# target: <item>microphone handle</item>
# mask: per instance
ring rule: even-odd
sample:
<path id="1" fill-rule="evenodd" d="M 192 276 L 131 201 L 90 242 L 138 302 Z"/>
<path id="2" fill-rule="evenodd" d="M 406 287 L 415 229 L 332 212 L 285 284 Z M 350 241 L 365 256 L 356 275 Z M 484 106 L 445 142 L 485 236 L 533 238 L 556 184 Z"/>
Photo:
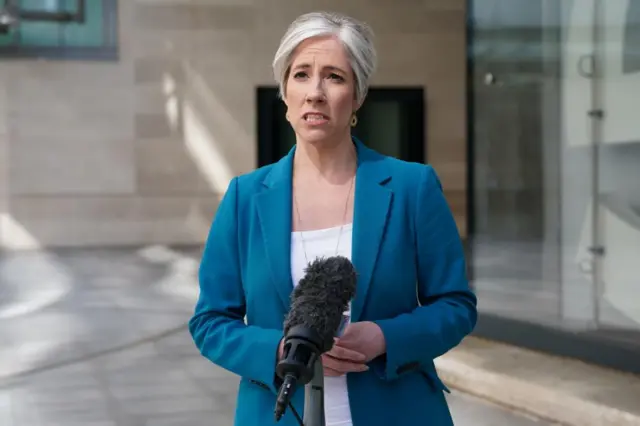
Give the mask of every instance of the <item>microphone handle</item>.
<path id="1" fill-rule="evenodd" d="M 324 396 L 324 373 L 321 358 L 318 358 L 315 363 L 313 376 L 310 382 L 305 385 L 305 396 L 303 420 L 304 420 L 304 426 L 326 426 Z"/>
<path id="2" fill-rule="evenodd" d="M 275 419 L 277 423 L 281 419 L 285 412 L 296 387 L 297 377 L 291 373 L 287 373 L 280 388 L 276 402 L 275 415 Z"/>

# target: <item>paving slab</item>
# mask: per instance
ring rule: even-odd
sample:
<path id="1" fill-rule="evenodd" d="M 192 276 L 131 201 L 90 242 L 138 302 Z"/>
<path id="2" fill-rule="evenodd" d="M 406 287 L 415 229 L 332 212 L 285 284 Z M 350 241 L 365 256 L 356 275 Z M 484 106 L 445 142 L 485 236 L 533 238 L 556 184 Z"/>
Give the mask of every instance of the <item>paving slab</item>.
<path id="1" fill-rule="evenodd" d="M 238 377 L 214 365 L 199 354 L 186 328 L 172 334 L 119 351 L 97 356 L 72 365 L 47 369 L 0 382 L 0 425 L 6 426 L 232 426 L 236 404 L 236 394 L 239 382 Z M 456 426 L 547 426 L 551 423 L 511 412 L 504 408 L 467 395 L 461 392 L 455 391 L 447 396 Z"/>
<path id="2" fill-rule="evenodd" d="M 143 248 L 36 251 L 4 253 L 0 256 L 0 371 L 0 379 L 40 369 L 72 362 L 101 353 L 124 348 L 129 345 L 167 333 L 184 326 L 192 314 L 198 290 L 197 273 L 200 253 L 198 249 L 173 250 L 162 246 L 151 246 Z"/>
<path id="3" fill-rule="evenodd" d="M 0 400 L 0 426 L 232 426 L 238 378 L 214 365 L 199 354 L 185 326 L 192 313 L 197 294 L 197 269 L 200 250 L 154 246 L 141 248 L 67 250 L 0 253 Z M 457 426 L 532 426 L 550 424 L 510 412 L 506 409 L 456 391 L 447 397 Z"/>
<path id="4" fill-rule="evenodd" d="M 189 425 L 231 425 L 238 379 L 214 366 L 197 353 L 185 326 L 192 313 L 197 294 L 197 271 L 200 249 L 181 249 L 154 246 L 128 249 L 94 249 L 7 253 L 0 255 L 0 426 L 106 425 L 114 426 Z M 534 419 L 562 420 L 569 425 L 635 425 L 640 407 L 640 389 L 636 378 L 592 367 L 474 338 L 467 338 L 462 345 L 436 361 L 441 374 L 454 393 L 449 398 L 457 425 L 514 425 L 551 424 Z M 498 403 L 499 407 L 465 395 L 474 395 Z M 531 418 L 512 413 L 512 408 L 531 414 Z"/>
<path id="5" fill-rule="evenodd" d="M 592 365 L 573 359 L 558 357 L 497 342 L 469 336 L 458 347 L 436 360 L 436 366 L 441 377 L 448 386 L 499 404 L 514 410 L 521 411 L 552 422 L 570 426 L 640 426 L 640 377 Z"/>

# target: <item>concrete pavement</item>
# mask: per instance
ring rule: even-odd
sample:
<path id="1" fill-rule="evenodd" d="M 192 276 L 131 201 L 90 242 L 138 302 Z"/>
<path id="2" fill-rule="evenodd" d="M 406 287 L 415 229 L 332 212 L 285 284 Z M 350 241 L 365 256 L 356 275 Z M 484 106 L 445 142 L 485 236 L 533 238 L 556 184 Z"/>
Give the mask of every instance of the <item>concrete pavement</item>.
<path id="1" fill-rule="evenodd" d="M 200 254 L 198 250 L 173 250 L 162 247 L 148 247 L 141 249 L 105 249 L 3 254 L 0 260 L 0 426 L 74 426 L 231 425 L 237 378 L 212 365 L 198 354 L 185 329 L 197 295 L 196 273 Z M 506 410 L 469 397 L 456 389 L 504 403 L 503 399 L 511 395 L 511 406 L 547 417 L 541 397 L 528 402 L 521 383 L 508 380 L 517 378 L 518 364 L 506 362 L 514 350 L 489 343 L 474 352 L 474 339 L 468 339 L 461 347 L 439 360 L 438 369 L 454 392 L 449 398 L 457 425 L 521 425 L 544 424 L 513 414 Z M 532 376 L 546 377 L 555 398 L 561 400 L 568 387 L 559 386 L 550 379 L 559 376 L 558 366 L 542 369 L 531 363 L 523 370 Z M 576 387 L 597 382 L 600 377 L 576 374 L 570 377 Z M 562 406 L 548 401 L 552 409 Z M 610 386 L 619 382 L 605 381 Z"/>
<path id="2" fill-rule="evenodd" d="M 213 365 L 198 354 L 185 328 L 176 333 L 117 352 L 113 352 L 72 365 L 44 371 L 0 383 L 0 425 L 7 426 L 232 426 L 238 378 Z M 532 426 L 549 424 L 522 417 L 458 392 L 448 395 L 456 426 Z"/>
<path id="3" fill-rule="evenodd" d="M 68 250 L 10 253 L 0 255 L 0 324 L 0 378 L 76 361 L 100 353 L 124 348 L 128 345 L 161 335 L 183 326 L 192 312 L 198 289 L 196 275 L 200 254 L 198 250 L 170 250 L 163 247 L 148 247 L 140 249 L 110 249 Z"/>

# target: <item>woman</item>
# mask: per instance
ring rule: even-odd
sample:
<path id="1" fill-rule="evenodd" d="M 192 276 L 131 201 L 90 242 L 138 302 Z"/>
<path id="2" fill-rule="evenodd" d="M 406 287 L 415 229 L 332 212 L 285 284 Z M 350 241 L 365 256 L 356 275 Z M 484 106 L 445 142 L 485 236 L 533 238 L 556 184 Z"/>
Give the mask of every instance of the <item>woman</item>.
<path id="1" fill-rule="evenodd" d="M 287 109 L 286 116 L 296 134 L 296 146 L 278 162 L 232 180 L 213 221 L 200 268 L 200 296 L 189 328 L 200 353 L 216 364 L 241 376 L 235 419 L 236 426 L 263 426 L 274 423 L 273 415 L 278 387 L 275 368 L 281 353 L 282 330 L 293 287 L 303 275 L 305 266 L 318 256 L 344 255 L 352 260 L 358 274 L 357 293 L 351 307 L 351 321 L 330 352 L 324 354 L 326 424 L 364 426 L 415 425 L 452 425 L 452 421 L 443 392 L 447 390 L 436 374 L 433 359 L 453 348 L 474 328 L 476 321 L 476 300 L 465 277 L 465 263 L 459 234 L 435 173 L 431 166 L 384 157 L 350 135 L 375 67 L 376 56 L 369 27 L 339 14 L 309 13 L 294 21 L 282 40 L 272 65 Z M 304 391 L 299 389 L 294 396 L 294 410 L 303 414 Z M 279 424 L 299 425 L 293 412 L 289 409 Z"/>

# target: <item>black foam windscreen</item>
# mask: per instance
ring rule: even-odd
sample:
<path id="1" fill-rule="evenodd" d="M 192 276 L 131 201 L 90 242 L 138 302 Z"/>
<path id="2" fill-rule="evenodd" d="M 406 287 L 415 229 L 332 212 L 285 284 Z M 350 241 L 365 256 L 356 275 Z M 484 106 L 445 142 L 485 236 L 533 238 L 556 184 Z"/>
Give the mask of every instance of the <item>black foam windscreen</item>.
<path id="1" fill-rule="evenodd" d="M 355 296 L 357 279 L 354 267 L 350 260 L 342 256 L 333 256 L 325 258 L 319 258 L 310 263 L 305 270 L 305 274 L 291 294 L 291 307 L 284 324 L 284 331 L 285 337 L 291 328 L 298 326 L 303 326 L 317 333 L 323 341 L 332 339 L 341 324 L 343 314 L 348 308 L 349 303 Z"/>

